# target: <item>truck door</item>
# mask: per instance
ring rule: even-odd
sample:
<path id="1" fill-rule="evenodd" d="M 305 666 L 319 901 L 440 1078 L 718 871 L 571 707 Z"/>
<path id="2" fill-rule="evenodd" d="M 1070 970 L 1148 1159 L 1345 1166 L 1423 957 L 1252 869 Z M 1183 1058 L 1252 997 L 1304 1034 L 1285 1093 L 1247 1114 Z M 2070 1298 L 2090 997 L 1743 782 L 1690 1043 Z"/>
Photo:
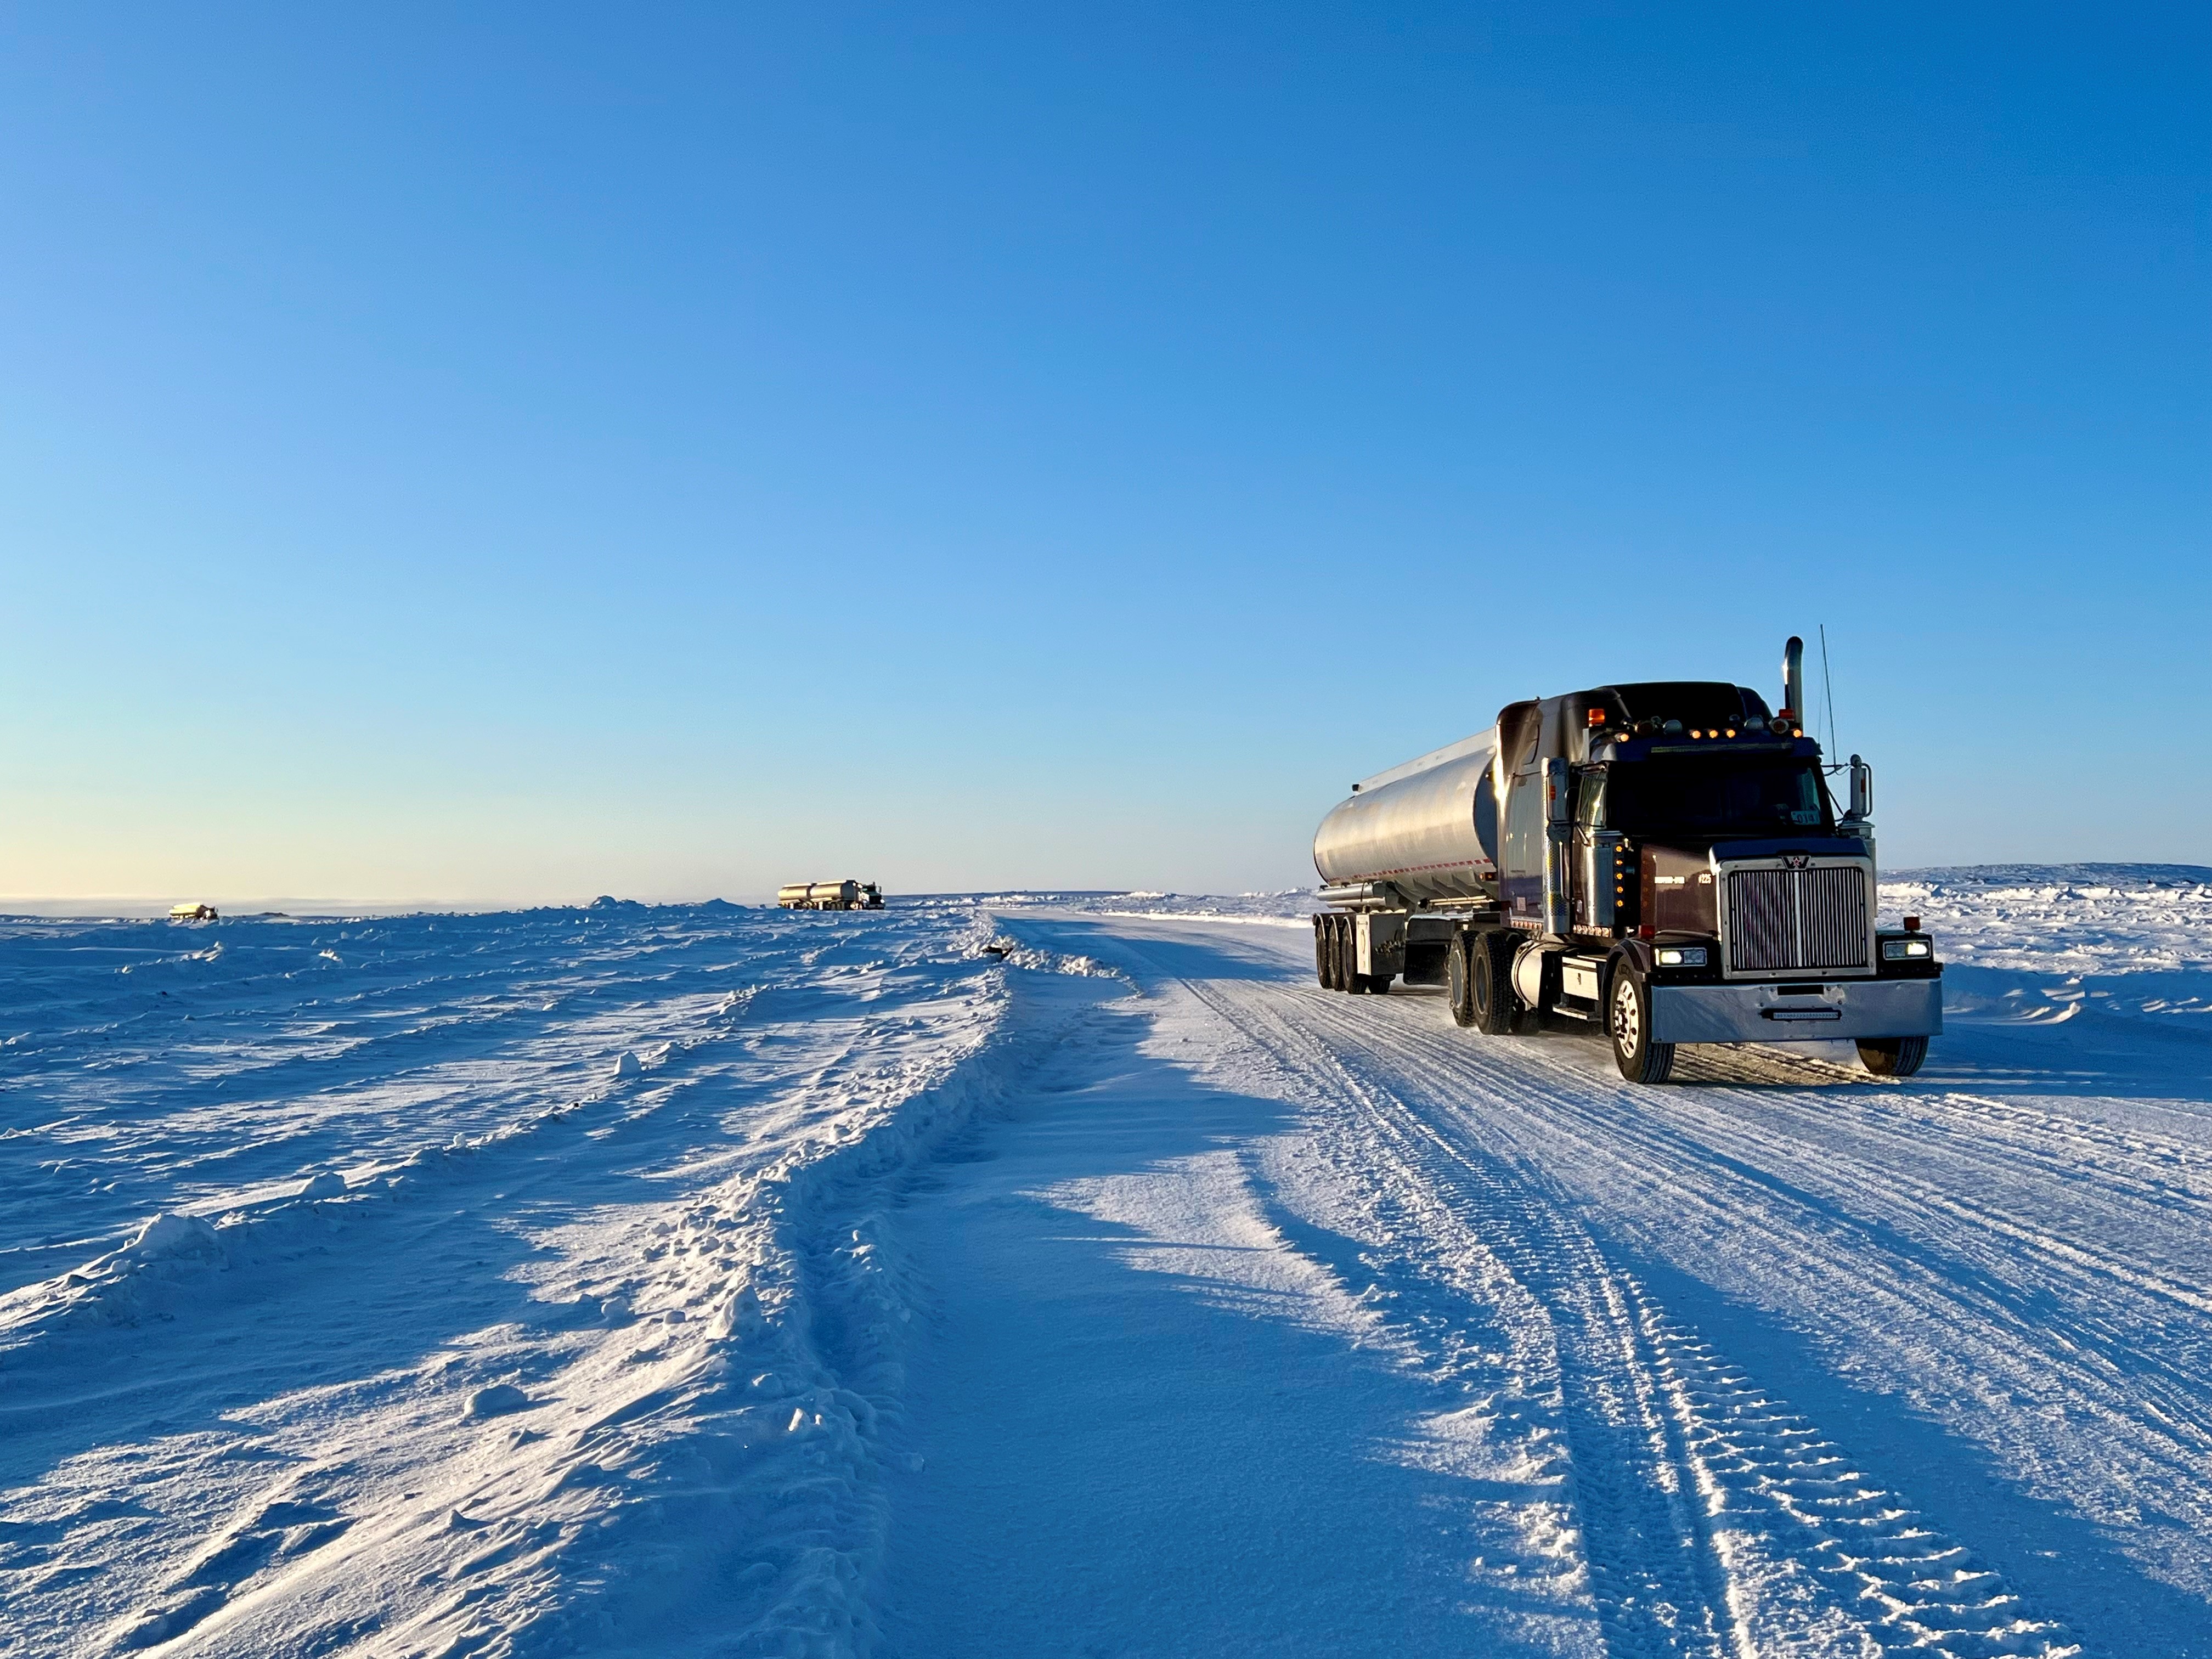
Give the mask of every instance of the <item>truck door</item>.
<path id="1" fill-rule="evenodd" d="M 1541 915 L 1546 829 L 1543 775 L 1538 752 L 1541 725 L 1540 704 L 1533 701 L 1507 706 L 1499 712 L 1499 748 L 1497 769 L 1506 786 L 1500 880 L 1502 902 L 1509 917 L 1534 921 Z"/>
<path id="2" fill-rule="evenodd" d="M 1577 780 L 1571 873 L 1573 923 L 1577 927 L 1611 929 L 1632 920 L 1633 896 L 1620 856 L 1621 836 L 1606 826 L 1607 767 L 1597 765 L 1581 769 Z"/>
<path id="3" fill-rule="evenodd" d="M 1504 906 L 1510 916 L 1534 920 L 1541 915 L 1545 844 L 1544 781 L 1541 772 L 1529 772 L 1510 778 L 1505 814 L 1504 856 L 1501 883 Z"/>
<path id="4" fill-rule="evenodd" d="M 1593 867 L 1594 833 L 1601 824 L 1601 797 L 1605 777 L 1601 768 L 1578 769 L 1574 810 L 1570 877 L 1571 915 L 1576 927 L 1595 926 L 1593 906 L 1600 873 Z"/>

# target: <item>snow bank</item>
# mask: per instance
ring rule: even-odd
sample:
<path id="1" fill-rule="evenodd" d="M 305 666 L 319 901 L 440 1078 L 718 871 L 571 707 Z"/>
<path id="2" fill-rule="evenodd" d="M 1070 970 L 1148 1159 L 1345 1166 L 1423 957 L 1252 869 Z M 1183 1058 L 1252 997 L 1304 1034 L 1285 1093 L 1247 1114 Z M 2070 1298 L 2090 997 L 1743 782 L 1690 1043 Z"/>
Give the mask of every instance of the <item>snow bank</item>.
<path id="1" fill-rule="evenodd" d="M 180 954 L 153 927 L 0 929 L 12 1058 L 32 1081 L 0 1137 L 0 1263 L 75 1261 L 0 1296 L 0 1388 L 86 1403 L 0 1449 L 0 1491 L 70 1589 L 23 1609 L 22 1650 L 77 1653 L 94 1631 L 116 1652 L 190 1639 L 236 1651 L 326 1651 L 379 1631 L 379 1650 L 514 1652 L 576 1647 L 844 1654 L 876 1645 L 872 1588 L 885 1525 L 883 1431 L 899 1410 L 903 1338 L 921 1305 L 885 1218 L 909 1172 L 1010 1093 L 1066 1023 L 1123 986 L 1099 964 L 1001 941 L 988 911 L 951 905 L 865 918 L 605 905 L 516 917 L 407 918 L 318 929 L 229 924 L 223 955 Z M 120 1534 L 101 1516 L 123 1466 L 143 1516 Z M 289 1379 L 266 1399 L 239 1394 L 240 1376 Z M 0 1530 L 0 1571 L 12 1567 L 19 1534 Z M 100 1425 L 88 1447 L 66 1424 Z"/>
<path id="2" fill-rule="evenodd" d="M 1968 1017 L 2049 1021 L 2088 1014 L 2155 1018 L 2182 1030 L 2212 1030 L 2212 868 L 2183 866 L 1976 866 L 1899 872 L 1881 885 L 1883 921 L 1893 926 L 1905 914 L 1920 915 L 1945 962 L 1947 1009 Z"/>
<path id="3" fill-rule="evenodd" d="M 1012 909 L 1048 907 L 1103 915 L 1167 919 L 1187 918 L 1304 927 L 1320 905 L 1313 889 L 1296 888 L 1269 892 L 1250 892 L 1237 895 L 1181 895 L 1144 889 L 1107 894 L 1008 896 L 993 900 L 995 908 Z"/>

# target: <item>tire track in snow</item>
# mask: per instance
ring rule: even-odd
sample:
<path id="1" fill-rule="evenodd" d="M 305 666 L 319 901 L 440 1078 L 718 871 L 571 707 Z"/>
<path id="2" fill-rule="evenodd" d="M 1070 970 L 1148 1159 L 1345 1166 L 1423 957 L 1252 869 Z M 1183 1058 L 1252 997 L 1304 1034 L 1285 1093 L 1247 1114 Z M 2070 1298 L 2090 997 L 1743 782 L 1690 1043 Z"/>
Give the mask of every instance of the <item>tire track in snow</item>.
<path id="1" fill-rule="evenodd" d="M 1583 1546 L 1610 1653 L 1642 1657 L 1908 1651 L 1971 1659 L 1996 1654 L 2055 1656 L 2078 1651 L 2061 1627 L 2030 1616 L 1998 1577 L 1923 1522 L 1906 1502 L 1865 1479 L 1813 1426 L 1768 1398 L 1660 1309 L 1634 1276 L 1617 1267 L 1544 1173 L 1470 1136 L 1462 1114 L 1425 1109 L 1398 1091 L 1406 1072 L 1455 1072 L 1488 1095 L 1517 1087 L 1437 1036 L 1378 1027 L 1327 994 L 1256 982 L 1183 981 L 1192 992 L 1326 1098 L 1352 1109 L 1386 1160 L 1459 1218 L 1540 1309 L 1550 1328 L 1552 1385 L 1567 1445 Z"/>
<path id="2" fill-rule="evenodd" d="M 1890 1392 L 1904 1379 L 1916 1404 L 1972 1429 L 2023 1483 L 2112 1528 L 2154 1575 L 2202 1595 L 2207 1585 L 2203 1539 L 2212 1528 L 2212 1428 L 2203 1379 L 2212 1354 L 2203 1319 L 2185 1301 L 2133 1284 L 2146 1221 L 2172 1218 L 2125 1207 L 2096 1207 L 2065 1182 L 2049 1199 L 2071 1216 L 2065 1240 L 2028 1224 L 2029 1239 L 2004 1237 L 1970 1197 L 2017 1186 L 2004 1146 L 1976 1147 L 1936 1188 L 1916 1172 L 1933 1168 L 1929 1148 L 1905 1135 L 1869 1142 L 1860 1112 L 1803 1095 L 1669 1089 L 1663 1101 L 1624 1103 L 1612 1079 L 1589 1075 L 1602 1051 L 1526 1044 L 1489 1054 L 1424 1022 L 1428 1010 L 1407 1000 L 1386 1028 L 1337 1010 L 1350 1033 L 1375 1042 L 1382 1030 L 1434 1065 L 1441 1083 L 1486 1098 L 1486 1138 L 1510 1144 L 1530 1167 L 1571 1170 L 1615 1210 L 1657 1244 L 1660 1226 L 1674 1247 L 1725 1248 L 1734 1279 L 1757 1273 L 1744 1292 L 1843 1316 L 1852 1340 L 1838 1352 L 1843 1364 Z M 1887 1109 L 1893 1085 L 1864 1090 Z M 1439 1113 L 1468 1119 L 1444 1093 Z"/>
<path id="3" fill-rule="evenodd" d="M 1519 1391 L 1549 1408 L 1563 1437 L 1589 1583 L 1610 1654 L 1653 1659 L 1718 1659 L 1729 1653 L 1726 1575 L 1701 1522 L 1675 1431 L 1662 1413 L 1660 1389 L 1620 1285 L 1589 1238 L 1555 1210 L 1452 1153 L 1369 1066 L 1356 1063 L 1357 1048 L 1326 1040 L 1306 1023 L 1285 1017 L 1280 988 L 1184 979 L 1192 994 L 1309 1088 L 1352 1113 L 1369 1164 L 1387 1171 L 1379 1184 L 1418 1231 L 1410 1243 L 1429 1266 L 1464 1257 L 1469 1246 L 1504 1267 L 1516 1291 L 1515 1350 L 1507 1366 Z M 1456 1166 L 1439 1180 L 1439 1161 Z"/>

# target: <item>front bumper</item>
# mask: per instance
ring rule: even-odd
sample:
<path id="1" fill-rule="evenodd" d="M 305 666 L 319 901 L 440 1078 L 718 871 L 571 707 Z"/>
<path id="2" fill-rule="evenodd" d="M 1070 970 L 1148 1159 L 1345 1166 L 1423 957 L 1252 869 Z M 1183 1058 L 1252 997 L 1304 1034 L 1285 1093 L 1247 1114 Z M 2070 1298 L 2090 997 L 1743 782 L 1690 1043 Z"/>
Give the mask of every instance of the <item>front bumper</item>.
<path id="1" fill-rule="evenodd" d="M 1742 983 L 1650 987 L 1654 1042 L 1670 1043 L 1726 1042 L 1778 1042 L 1933 1036 L 1942 1031 L 1942 982 L 1940 979 L 1829 981 L 1814 990 L 1783 991 L 1776 983 Z"/>

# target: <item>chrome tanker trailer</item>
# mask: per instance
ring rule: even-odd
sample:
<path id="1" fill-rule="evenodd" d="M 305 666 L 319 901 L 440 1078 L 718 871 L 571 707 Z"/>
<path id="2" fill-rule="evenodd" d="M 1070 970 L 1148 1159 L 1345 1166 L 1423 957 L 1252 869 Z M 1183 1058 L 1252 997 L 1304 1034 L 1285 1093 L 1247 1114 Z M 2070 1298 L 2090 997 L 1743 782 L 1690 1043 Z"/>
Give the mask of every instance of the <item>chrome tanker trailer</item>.
<path id="1" fill-rule="evenodd" d="M 884 902 L 879 887 L 874 883 L 861 883 L 849 878 L 843 881 L 793 884 L 780 887 L 778 900 L 780 908 L 799 909 L 883 909 Z"/>
<path id="2" fill-rule="evenodd" d="M 1941 1027 L 1941 967 L 1915 916 L 1895 932 L 1877 929 L 1871 769 L 1852 755 L 1847 810 L 1838 816 L 1826 784 L 1820 747 L 1803 732 L 1802 642 L 1793 637 L 1784 651 L 1784 708 L 1775 713 L 1753 689 L 1710 681 L 1619 684 L 1507 705 L 1490 729 L 1364 781 L 1322 822 L 1313 848 L 1326 910 L 1314 917 L 1317 973 L 1325 988 L 1355 993 L 1384 993 L 1395 980 L 1445 986 L 1455 1023 L 1505 1035 L 1555 1015 L 1602 1026 L 1623 1075 L 1634 1082 L 1663 1082 L 1679 1043 L 1852 1040 L 1870 1072 L 1910 1076 Z"/>

